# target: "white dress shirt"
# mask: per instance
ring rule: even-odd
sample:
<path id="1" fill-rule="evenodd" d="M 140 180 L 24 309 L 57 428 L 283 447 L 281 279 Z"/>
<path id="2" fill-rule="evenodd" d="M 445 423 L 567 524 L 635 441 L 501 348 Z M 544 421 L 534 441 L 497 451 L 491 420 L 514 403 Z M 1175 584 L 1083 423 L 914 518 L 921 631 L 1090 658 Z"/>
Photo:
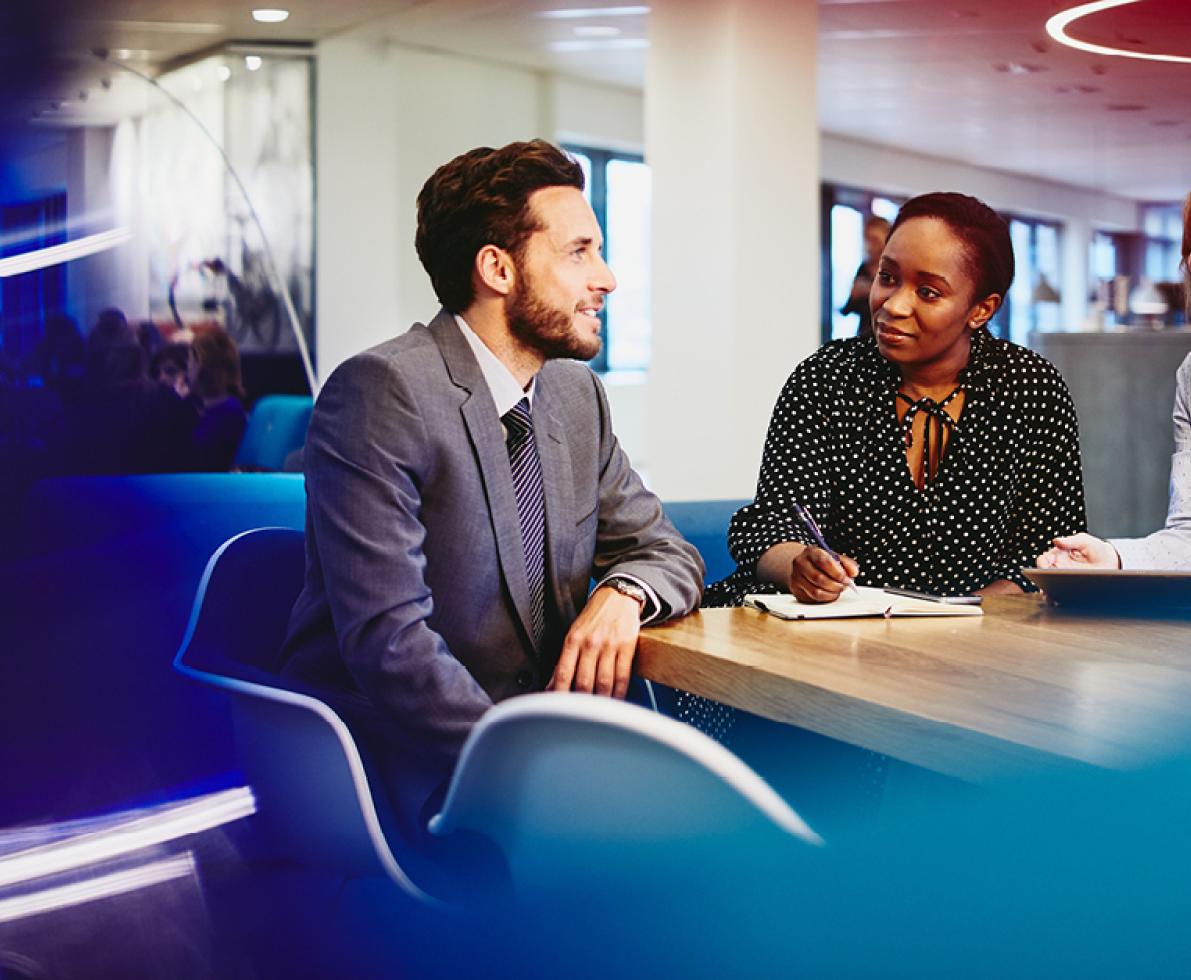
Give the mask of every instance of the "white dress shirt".
<path id="1" fill-rule="evenodd" d="M 1169 509 L 1165 527 L 1143 538 L 1125 539 L 1109 539 L 1120 556 L 1122 569 L 1191 570 L 1191 354 L 1187 355 L 1177 371 L 1173 414 L 1174 432 L 1174 453 L 1172 459 Z"/>

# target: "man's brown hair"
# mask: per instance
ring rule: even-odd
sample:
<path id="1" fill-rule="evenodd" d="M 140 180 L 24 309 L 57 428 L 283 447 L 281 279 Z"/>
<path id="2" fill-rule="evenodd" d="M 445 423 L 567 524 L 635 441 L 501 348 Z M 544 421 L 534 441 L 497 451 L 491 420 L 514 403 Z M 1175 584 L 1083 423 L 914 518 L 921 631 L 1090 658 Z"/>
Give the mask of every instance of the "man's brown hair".
<path id="1" fill-rule="evenodd" d="M 584 173 L 577 162 L 552 144 L 539 140 L 512 143 L 498 149 L 480 147 L 459 156 L 437 169 L 420 191 L 417 202 L 416 250 L 443 307 L 455 314 L 467 308 L 475 299 L 472 271 L 476 253 L 487 244 L 501 247 L 518 258 L 529 236 L 541 227 L 527 202 L 533 191 L 558 185 L 584 189 Z"/>

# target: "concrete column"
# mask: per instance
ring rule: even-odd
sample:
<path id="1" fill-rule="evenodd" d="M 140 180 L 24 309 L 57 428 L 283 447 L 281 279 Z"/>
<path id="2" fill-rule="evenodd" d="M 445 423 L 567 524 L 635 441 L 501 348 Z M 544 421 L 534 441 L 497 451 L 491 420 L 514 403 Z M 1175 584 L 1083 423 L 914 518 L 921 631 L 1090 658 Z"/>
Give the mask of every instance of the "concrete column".
<path id="1" fill-rule="evenodd" d="M 651 484 L 664 499 L 752 497 L 767 424 L 782 383 L 796 364 L 819 345 L 819 142 L 816 103 L 816 0 L 658 0 L 652 6 L 645 97 L 646 156 L 653 169 L 652 353 L 649 388 L 649 474 Z"/>
<path id="2" fill-rule="evenodd" d="M 1081 218 L 1067 218 L 1060 239 L 1062 276 L 1061 311 L 1061 330 L 1072 331 L 1080 329 L 1088 318 L 1089 270 L 1089 257 L 1093 232 L 1090 222 Z"/>

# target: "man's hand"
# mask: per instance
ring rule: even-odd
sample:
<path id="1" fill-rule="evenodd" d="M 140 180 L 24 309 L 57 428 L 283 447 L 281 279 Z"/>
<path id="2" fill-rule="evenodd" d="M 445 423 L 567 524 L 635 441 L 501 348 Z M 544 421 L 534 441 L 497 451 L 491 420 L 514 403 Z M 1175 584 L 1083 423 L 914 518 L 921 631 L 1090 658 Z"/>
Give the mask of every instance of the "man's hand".
<path id="1" fill-rule="evenodd" d="M 1066 537 L 1061 537 L 1053 539 L 1053 547 L 1036 558 L 1036 565 L 1040 568 L 1098 568 L 1117 569 L 1121 567 L 1120 558 L 1115 548 L 1108 542 L 1086 533 L 1079 533 Z"/>
<path id="2" fill-rule="evenodd" d="M 609 587 L 600 587 L 592 594 L 587 604 L 568 631 L 559 660 L 547 689 L 563 691 L 573 690 L 623 698 L 627 691 L 640 628 L 641 603 Z"/>
<path id="3" fill-rule="evenodd" d="M 827 551 L 817 547 L 806 547 L 792 561 L 789 578 L 788 589 L 800 602 L 817 603 L 827 603 L 835 601 L 860 571 L 858 564 L 848 556 L 842 554 L 838 562 Z"/>

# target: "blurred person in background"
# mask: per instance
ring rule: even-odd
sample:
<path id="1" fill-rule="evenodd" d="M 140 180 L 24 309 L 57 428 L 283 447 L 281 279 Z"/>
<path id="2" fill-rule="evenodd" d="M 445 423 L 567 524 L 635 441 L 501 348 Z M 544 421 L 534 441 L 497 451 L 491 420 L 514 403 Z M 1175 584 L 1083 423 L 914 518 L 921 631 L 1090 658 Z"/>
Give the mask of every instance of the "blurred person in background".
<path id="1" fill-rule="evenodd" d="M 119 309 L 110 308 L 101 312 L 87 339 L 85 376 L 78 393 L 66 400 L 66 428 L 62 469 L 73 474 L 121 474 L 176 471 L 183 468 L 192 425 L 185 404 L 173 391 L 159 385 L 147 376 L 145 355 L 136 332 Z"/>
<path id="2" fill-rule="evenodd" d="M 865 258 L 856 273 L 848 300 L 840 312 L 845 315 L 856 313 L 859 317 L 859 328 L 856 336 L 868 336 L 872 334 L 872 320 L 869 295 L 876 274 L 880 257 L 890 232 L 890 223 L 885 219 L 871 214 L 864 224 L 864 244 Z"/>
<path id="3" fill-rule="evenodd" d="M 147 362 L 151 360 L 156 353 L 164 345 L 165 341 L 160 330 L 152 320 L 140 320 L 135 327 L 138 341 L 145 353 Z"/>
<path id="4" fill-rule="evenodd" d="M 1036 565 L 1045 568 L 1088 568 L 1170 570 L 1191 570 L 1191 354 L 1187 354 L 1177 371 L 1173 413 L 1174 435 L 1174 452 L 1172 456 L 1168 513 L 1165 526 L 1143 538 L 1104 540 L 1087 533 L 1055 538 L 1052 547 L 1037 558 Z M 1184 294 L 1189 320 L 1191 312 L 1191 193 L 1184 202 L 1184 226 L 1182 244 L 1182 265 L 1184 273 Z"/>
<path id="5" fill-rule="evenodd" d="M 76 388 L 83 378 L 86 358 L 86 344 L 73 318 L 61 312 L 46 315 L 43 336 L 31 355 L 28 367 L 30 374 L 40 377 L 46 388 Z"/>
<path id="6" fill-rule="evenodd" d="M 246 398 L 242 383 L 240 357 L 236 344 L 225 330 L 217 326 L 209 325 L 197 330 L 190 346 L 187 379 L 191 403 L 198 415 L 191 440 L 189 469 L 203 471 L 230 471 L 247 425 Z"/>
<path id="7" fill-rule="evenodd" d="M 150 376 L 159 383 L 171 388 L 181 398 L 187 398 L 190 393 L 188 377 L 190 354 L 190 343 L 167 343 L 156 351 L 152 356 L 150 364 Z"/>

